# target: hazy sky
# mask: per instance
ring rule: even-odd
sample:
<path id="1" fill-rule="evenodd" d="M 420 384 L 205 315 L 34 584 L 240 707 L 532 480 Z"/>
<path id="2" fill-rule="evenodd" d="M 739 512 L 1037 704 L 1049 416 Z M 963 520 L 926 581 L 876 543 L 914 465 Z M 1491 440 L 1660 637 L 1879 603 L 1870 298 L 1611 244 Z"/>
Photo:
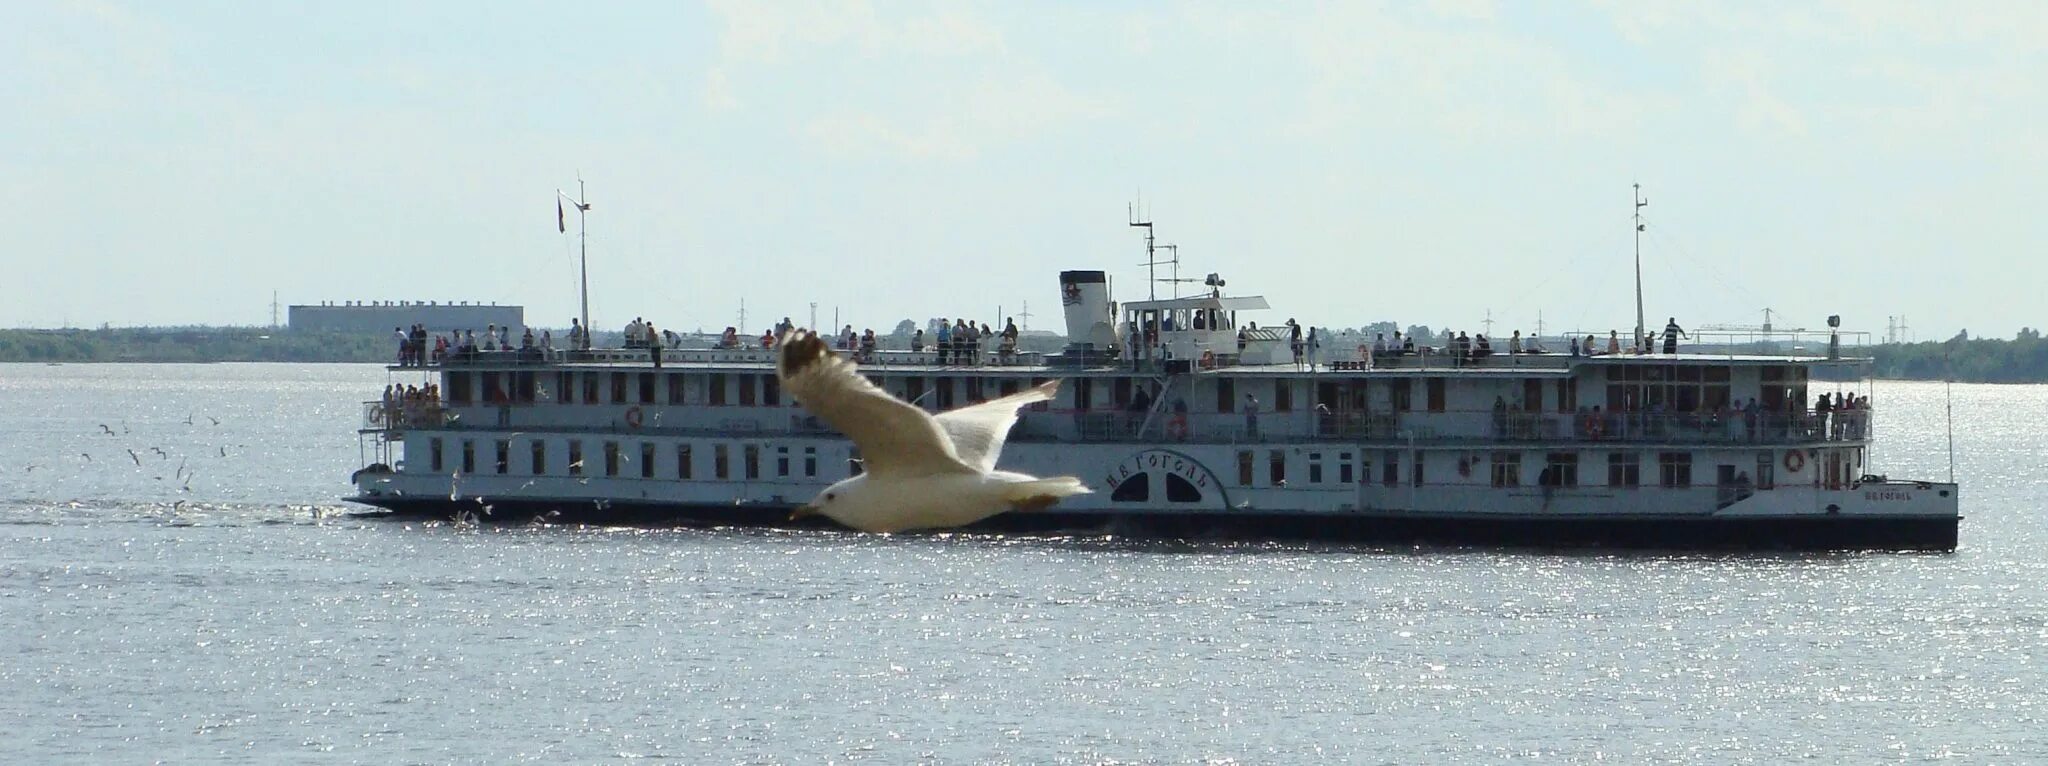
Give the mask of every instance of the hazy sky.
<path id="1" fill-rule="evenodd" d="M 0 303 L 0 326 L 268 323 L 272 290 L 287 304 L 349 299 L 487 300 L 528 305 L 529 322 L 564 325 L 575 310 L 574 236 L 555 232 L 554 188 L 590 182 L 593 315 L 608 328 L 640 314 L 675 329 L 731 325 L 744 297 L 752 330 L 807 311 L 885 332 L 903 317 L 992 316 L 1030 301 L 1036 327 L 1058 326 L 1058 269 L 1109 268 L 1120 300 L 1143 297 L 1142 238 L 1124 223 L 1137 194 L 1193 275 L 1220 271 L 1237 291 L 1268 295 L 1277 309 L 1255 320 L 1354 325 L 1381 319 L 1474 329 L 1490 309 L 1500 333 L 1544 318 L 1551 331 L 1632 326 L 1629 183 L 1641 181 L 1649 198 L 1644 277 L 1652 322 L 1757 323 L 1765 306 L 1811 328 L 1832 312 L 1871 332 L 1903 313 L 1921 339 L 2044 325 L 2048 215 L 2048 2 L 1515 2 L 1315 3 L 413 2 L 21 2 L 0 3 L 0 262 L 12 287 Z"/>

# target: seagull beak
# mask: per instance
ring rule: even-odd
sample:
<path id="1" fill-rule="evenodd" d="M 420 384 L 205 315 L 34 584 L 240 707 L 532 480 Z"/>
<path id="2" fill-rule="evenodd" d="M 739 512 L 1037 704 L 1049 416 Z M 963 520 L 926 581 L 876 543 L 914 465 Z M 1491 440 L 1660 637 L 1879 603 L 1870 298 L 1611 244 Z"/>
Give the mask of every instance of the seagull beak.
<path id="1" fill-rule="evenodd" d="M 789 516 L 789 521 L 795 521 L 807 517 L 818 515 L 819 512 L 816 506 L 811 504 L 805 504 L 794 509 Z"/>

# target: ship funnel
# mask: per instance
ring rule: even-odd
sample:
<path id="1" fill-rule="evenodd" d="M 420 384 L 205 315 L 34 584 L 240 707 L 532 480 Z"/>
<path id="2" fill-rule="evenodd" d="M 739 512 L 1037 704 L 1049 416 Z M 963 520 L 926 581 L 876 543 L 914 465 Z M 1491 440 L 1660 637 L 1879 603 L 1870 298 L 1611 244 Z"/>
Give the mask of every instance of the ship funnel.
<path id="1" fill-rule="evenodd" d="M 1062 271 L 1060 277 L 1066 331 L 1070 345 L 1092 344 L 1095 349 L 1106 350 L 1116 348 L 1115 322 L 1110 299 L 1109 279 L 1105 271 Z"/>

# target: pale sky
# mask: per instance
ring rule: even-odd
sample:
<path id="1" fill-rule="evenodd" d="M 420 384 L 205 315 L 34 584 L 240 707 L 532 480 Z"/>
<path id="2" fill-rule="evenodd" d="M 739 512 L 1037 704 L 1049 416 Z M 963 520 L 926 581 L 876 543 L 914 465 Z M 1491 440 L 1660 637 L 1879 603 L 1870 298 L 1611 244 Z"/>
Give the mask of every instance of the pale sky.
<path id="1" fill-rule="evenodd" d="M 1646 188 L 1645 287 L 1652 324 L 1756 323 L 1772 307 L 1780 324 L 1819 327 L 1829 312 L 1875 334 L 1901 313 L 1922 340 L 2042 326 L 2048 235 L 2048 2 L 2010 2 L 1493 2 L 1477 0 L 1402 3 L 322 2 L 24 0 L 0 4 L 0 262 L 12 287 L 0 303 L 0 326 L 268 323 L 273 289 L 284 304 L 350 299 L 479 300 L 526 304 L 530 323 L 562 326 L 576 310 L 573 210 L 567 238 L 555 231 L 554 189 L 590 182 L 592 314 L 606 328 L 642 314 L 666 329 L 723 328 L 746 300 L 750 331 L 809 312 L 886 332 L 904 317 L 993 316 L 1030 301 L 1034 328 L 1058 327 L 1057 270 L 1109 269 L 1119 300 L 1143 298 L 1142 237 L 1126 226 L 1126 206 L 1138 195 L 1190 275 L 1221 271 L 1235 292 L 1265 294 L 1277 308 L 1254 321 L 1354 326 L 1382 319 L 1476 330 L 1490 310 L 1497 329 L 1602 330 L 1633 325 L 1629 184 Z"/>

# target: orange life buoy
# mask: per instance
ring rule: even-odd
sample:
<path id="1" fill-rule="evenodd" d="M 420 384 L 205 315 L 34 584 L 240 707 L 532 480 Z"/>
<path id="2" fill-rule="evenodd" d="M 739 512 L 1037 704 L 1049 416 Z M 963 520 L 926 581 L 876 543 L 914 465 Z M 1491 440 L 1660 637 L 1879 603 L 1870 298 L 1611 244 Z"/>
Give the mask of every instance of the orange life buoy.
<path id="1" fill-rule="evenodd" d="M 1786 453 L 1783 463 L 1787 471 L 1791 473 L 1798 473 L 1804 466 L 1805 462 L 1805 458 L 1802 451 L 1798 450 L 1791 450 Z"/>
<path id="2" fill-rule="evenodd" d="M 624 419 L 627 427 L 636 429 L 641 427 L 643 423 L 643 414 L 640 406 L 631 407 L 625 412 Z"/>
<path id="3" fill-rule="evenodd" d="M 1189 435 L 1189 427 L 1185 414 L 1176 413 L 1169 422 L 1167 428 L 1167 435 L 1177 441 L 1185 441 Z"/>

